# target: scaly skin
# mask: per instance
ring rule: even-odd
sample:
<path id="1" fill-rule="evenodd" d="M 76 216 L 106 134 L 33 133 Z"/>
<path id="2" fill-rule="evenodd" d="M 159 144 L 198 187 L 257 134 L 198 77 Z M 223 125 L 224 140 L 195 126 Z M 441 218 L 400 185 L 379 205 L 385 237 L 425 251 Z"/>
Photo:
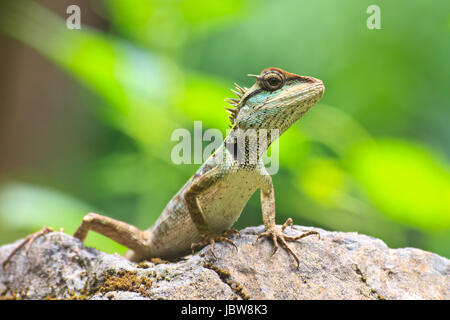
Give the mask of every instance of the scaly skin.
<path id="1" fill-rule="evenodd" d="M 257 237 L 269 237 L 274 242 L 274 253 L 278 247 L 278 241 L 295 259 L 298 265 L 300 260 L 285 241 L 293 241 L 308 235 L 318 233 L 313 231 L 292 238 L 283 234 L 284 229 L 293 223 L 289 218 L 280 229 L 275 225 L 275 201 L 272 181 L 263 164 L 262 157 L 272 141 L 277 138 L 269 130 L 278 130 L 280 136 L 320 99 L 324 91 L 323 81 L 310 77 L 304 77 L 289 73 L 277 68 L 264 69 L 259 76 L 252 75 L 258 81 L 249 89 L 236 86 L 237 99 L 229 99 L 232 129 L 220 148 L 208 158 L 195 174 L 170 201 L 154 225 L 144 232 L 126 223 L 93 213 L 87 215 L 74 235 L 83 242 L 90 229 L 103 234 L 131 249 L 125 256 L 134 262 L 155 257 L 171 259 L 187 254 L 193 247 L 211 244 L 211 250 L 214 255 L 214 242 L 218 240 L 235 244 L 222 234 L 230 228 L 240 215 L 246 203 L 257 189 L 261 190 L 262 215 L 266 231 Z M 249 135 L 249 142 L 240 144 L 249 132 L 256 135 Z M 268 139 L 250 140 L 260 134 Z"/>

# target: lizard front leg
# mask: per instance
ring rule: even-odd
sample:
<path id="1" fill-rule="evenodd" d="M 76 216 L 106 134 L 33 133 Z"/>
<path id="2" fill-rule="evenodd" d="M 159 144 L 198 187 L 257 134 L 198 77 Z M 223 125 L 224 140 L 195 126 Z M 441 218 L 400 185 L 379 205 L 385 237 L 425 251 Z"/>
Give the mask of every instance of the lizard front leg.
<path id="1" fill-rule="evenodd" d="M 290 247 L 286 241 L 294 241 L 316 233 L 320 239 L 320 234 L 315 231 L 310 231 L 294 237 L 288 236 L 284 234 L 284 231 L 287 226 L 292 226 L 293 222 L 291 218 L 287 219 L 280 229 L 276 228 L 275 217 L 275 205 L 274 190 L 272 180 L 269 174 L 267 172 L 263 177 L 264 182 L 261 187 L 261 203 L 263 220 L 266 230 L 264 233 L 259 234 L 256 241 L 262 237 L 267 237 L 272 239 L 274 246 L 273 256 L 278 248 L 278 241 L 280 241 L 281 245 L 293 256 L 297 263 L 297 269 L 300 262 L 298 257 Z"/>
<path id="2" fill-rule="evenodd" d="M 223 177 L 224 173 L 219 171 L 218 167 L 214 167 L 213 169 L 199 176 L 194 176 L 191 184 L 186 190 L 184 195 L 190 216 L 198 231 L 202 239 L 201 242 L 191 244 L 191 249 L 194 254 L 194 247 L 201 247 L 210 244 L 210 250 L 213 256 L 216 258 L 214 247 L 216 241 L 223 241 L 233 245 L 237 251 L 237 247 L 234 242 L 226 237 L 232 234 L 236 234 L 240 236 L 239 232 L 234 229 L 226 230 L 221 234 L 217 234 L 212 231 L 205 220 L 204 215 L 198 201 L 198 196 L 216 184 Z"/>

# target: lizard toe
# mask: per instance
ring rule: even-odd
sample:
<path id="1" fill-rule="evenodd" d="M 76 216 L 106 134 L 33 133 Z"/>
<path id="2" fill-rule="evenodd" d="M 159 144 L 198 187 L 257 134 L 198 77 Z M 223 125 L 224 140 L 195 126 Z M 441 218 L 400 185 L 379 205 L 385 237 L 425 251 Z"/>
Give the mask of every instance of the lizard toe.
<path id="1" fill-rule="evenodd" d="M 238 252 L 238 248 L 234 241 L 228 238 L 230 235 L 235 234 L 239 237 L 240 237 L 240 233 L 236 230 L 235 229 L 231 229 L 226 231 L 221 234 L 206 234 L 202 236 L 202 240 L 200 242 L 192 243 L 191 246 L 191 250 L 193 255 L 194 253 L 194 249 L 199 247 L 203 247 L 209 244 L 210 246 L 210 251 L 214 257 L 216 259 L 218 258 L 217 257 L 214 251 L 215 243 L 218 242 L 225 242 L 232 245 Z"/>
<path id="2" fill-rule="evenodd" d="M 297 255 L 288 244 L 287 241 L 295 241 L 310 235 L 316 235 L 320 238 L 320 234 L 316 231 L 312 230 L 301 234 L 297 236 L 289 236 L 283 233 L 287 226 L 293 226 L 293 222 L 290 217 L 279 229 L 275 227 L 269 229 L 259 234 L 255 242 L 255 245 L 259 239 L 264 237 L 271 238 L 274 248 L 272 253 L 272 257 L 275 254 L 279 247 L 278 242 L 280 242 L 282 247 L 294 258 L 297 264 L 297 268 L 299 267 L 300 261 L 299 257 Z"/>

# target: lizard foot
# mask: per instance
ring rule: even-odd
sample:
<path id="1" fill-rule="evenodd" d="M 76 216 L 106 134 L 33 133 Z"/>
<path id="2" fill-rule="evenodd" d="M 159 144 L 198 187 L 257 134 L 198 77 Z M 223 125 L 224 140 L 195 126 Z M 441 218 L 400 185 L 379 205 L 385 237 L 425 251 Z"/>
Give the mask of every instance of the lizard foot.
<path id="1" fill-rule="evenodd" d="M 202 239 L 201 242 L 193 243 L 191 245 L 191 250 L 193 255 L 194 253 L 194 248 L 198 247 L 202 247 L 208 245 L 209 243 L 210 247 L 210 251 L 216 260 L 217 258 L 214 251 L 215 242 L 221 241 L 226 242 L 232 245 L 238 250 L 237 246 L 236 245 L 232 240 L 227 237 L 235 233 L 239 237 L 241 236 L 239 232 L 235 229 L 229 229 L 231 230 L 227 230 L 221 234 L 206 234 L 202 235 Z"/>
<path id="2" fill-rule="evenodd" d="M 8 256 L 2 264 L 2 266 L 4 270 L 6 269 L 6 265 L 11 259 L 22 247 L 26 246 L 25 250 L 27 257 L 33 243 L 39 237 L 51 232 L 55 232 L 53 231 L 55 230 L 49 227 L 43 227 L 42 229 L 34 233 L 27 236 Z"/>
<path id="3" fill-rule="evenodd" d="M 282 225 L 281 229 L 272 228 L 268 229 L 264 232 L 259 234 L 255 242 L 255 246 L 259 239 L 263 237 L 267 237 L 272 239 L 274 245 L 274 249 L 272 254 L 273 256 L 278 249 L 278 242 L 279 240 L 282 246 L 289 254 L 293 256 L 297 263 L 297 269 L 299 266 L 300 261 L 298 257 L 290 247 L 286 241 L 295 241 L 310 235 L 318 235 L 320 240 L 320 234 L 316 231 L 309 231 L 302 234 L 294 237 L 286 235 L 283 233 L 287 226 L 293 226 L 293 220 L 289 217 L 283 225 Z"/>

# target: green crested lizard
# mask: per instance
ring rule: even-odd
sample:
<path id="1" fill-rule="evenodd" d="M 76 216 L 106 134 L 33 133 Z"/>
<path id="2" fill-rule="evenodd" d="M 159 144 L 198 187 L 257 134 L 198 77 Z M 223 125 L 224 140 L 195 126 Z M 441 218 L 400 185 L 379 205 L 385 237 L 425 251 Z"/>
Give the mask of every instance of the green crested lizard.
<path id="1" fill-rule="evenodd" d="M 94 213 L 87 214 L 73 236 L 84 241 L 90 229 L 106 236 L 130 249 L 124 256 L 133 261 L 155 258 L 172 259 L 186 254 L 195 247 L 210 244 L 213 256 L 215 241 L 224 241 L 236 246 L 227 236 L 233 233 L 240 234 L 234 229 L 229 230 L 240 215 L 248 200 L 256 190 L 260 189 L 262 213 L 265 231 L 256 238 L 267 237 L 273 240 L 274 252 L 278 249 L 278 241 L 294 257 L 298 266 L 299 260 L 286 241 L 294 241 L 312 234 L 320 235 L 315 231 L 310 231 L 294 237 L 285 235 L 283 230 L 294 223 L 290 217 L 281 228 L 275 225 L 275 203 L 273 183 L 263 164 L 262 156 L 273 141 L 293 124 L 321 98 L 324 92 L 324 86 L 321 80 L 289 73 L 278 68 L 267 68 L 258 75 L 249 75 L 256 78 L 256 82 L 251 88 L 243 88 L 238 85 L 234 91 L 238 98 L 228 99 L 233 108 L 227 108 L 232 127 L 220 148 L 212 154 L 171 200 L 153 226 L 144 231 L 126 223 Z M 15 252 L 27 243 L 27 251 L 38 236 L 53 231 L 49 228 L 45 228 L 40 231 L 27 237 L 10 255 L 3 264 L 4 267 Z"/>

